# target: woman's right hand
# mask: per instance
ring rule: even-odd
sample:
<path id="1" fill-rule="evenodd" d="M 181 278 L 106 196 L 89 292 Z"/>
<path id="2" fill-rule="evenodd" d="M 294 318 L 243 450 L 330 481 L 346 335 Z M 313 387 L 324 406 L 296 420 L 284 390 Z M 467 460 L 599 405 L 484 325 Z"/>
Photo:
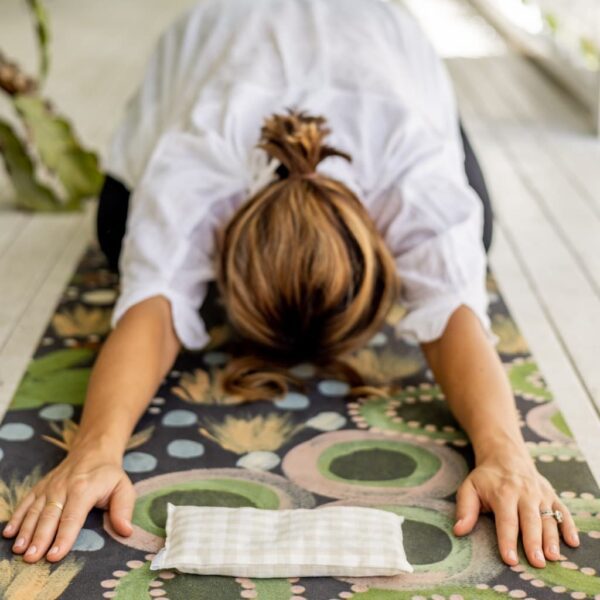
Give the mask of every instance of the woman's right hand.
<path id="1" fill-rule="evenodd" d="M 58 465 L 44 476 L 19 503 L 2 534 L 8 538 L 16 536 L 17 540 L 13 547 L 13 552 L 24 555 L 23 560 L 29 563 L 35 563 L 52 547 L 45 557 L 50 561 L 57 561 L 63 558 L 72 547 L 92 507 L 108 509 L 112 526 L 119 535 L 128 536 L 133 532 L 131 521 L 136 495 L 132 483 L 122 467 L 120 459 L 97 450 L 73 449 Z M 56 504 L 45 505 L 48 500 L 60 501 L 65 507 L 61 510 Z M 57 546 L 58 550 L 52 551 Z"/>

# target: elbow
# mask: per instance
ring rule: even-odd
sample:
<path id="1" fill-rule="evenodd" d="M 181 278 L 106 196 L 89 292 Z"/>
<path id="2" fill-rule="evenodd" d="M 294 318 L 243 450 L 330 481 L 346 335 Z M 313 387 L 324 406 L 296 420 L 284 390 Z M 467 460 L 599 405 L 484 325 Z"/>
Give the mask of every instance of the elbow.
<path id="1" fill-rule="evenodd" d="M 173 323 L 171 304 L 168 298 L 163 295 L 155 295 L 134 304 L 127 309 L 115 325 L 116 329 L 127 329 L 135 332 L 136 337 L 145 336 L 150 343 L 155 343 L 158 347 L 161 379 L 168 373 L 182 348 L 181 342 L 176 334 Z"/>

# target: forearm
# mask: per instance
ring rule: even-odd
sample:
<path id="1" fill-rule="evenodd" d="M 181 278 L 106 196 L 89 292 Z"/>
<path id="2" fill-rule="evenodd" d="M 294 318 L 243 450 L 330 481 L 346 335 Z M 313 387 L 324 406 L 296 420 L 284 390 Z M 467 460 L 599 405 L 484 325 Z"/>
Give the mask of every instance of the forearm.
<path id="1" fill-rule="evenodd" d="M 525 447 L 519 423 L 515 402 L 510 383 L 497 352 L 487 340 L 477 316 L 463 304 L 452 315 L 443 334 L 438 340 L 420 345 L 436 379 L 443 391 L 451 411 L 471 440 L 477 463 L 499 451 L 524 451 Z"/>
<path id="2" fill-rule="evenodd" d="M 164 377 L 171 367 L 181 347 L 172 329 L 169 302 L 164 297 L 153 297 L 131 307 L 122 317 L 103 345 L 92 370 L 77 436 L 71 450 L 80 449 L 98 451 L 118 460 L 122 458 L 127 443 L 138 421 Z"/>

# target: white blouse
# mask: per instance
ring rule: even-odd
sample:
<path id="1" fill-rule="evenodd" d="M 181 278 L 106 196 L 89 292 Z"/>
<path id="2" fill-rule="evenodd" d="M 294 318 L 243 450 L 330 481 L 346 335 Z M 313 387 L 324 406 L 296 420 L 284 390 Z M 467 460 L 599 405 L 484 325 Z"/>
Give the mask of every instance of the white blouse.
<path id="1" fill-rule="evenodd" d="M 132 189 L 125 237 L 120 258 L 121 290 L 111 318 L 113 328 L 128 308 L 149 297 L 163 294 L 171 303 L 174 329 L 184 348 L 202 349 L 210 339 L 199 311 L 213 274 L 214 233 L 255 190 L 274 177 L 277 163 L 256 147 L 264 117 L 292 105 L 326 117 L 331 133 L 325 141 L 353 155 L 351 164 L 340 157 L 327 157 L 316 170 L 343 181 L 361 199 L 394 256 L 403 289 L 400 300 L 408 312 L 396 325 L 396 334 L 414 343 L 439 339 L 452 312 L 463 303 L 476 313 L 490 342 L 495 345 L 499 338 L 491 331 L 486 288 L 486 256 L 482 240 L 483 204 L 467 182 L 455 98 L 446 69 L 415 21 L 400 5 L 384 0 L 200 0 L 164 30 L 148 62 L 143 80 L 130 98 L 123 118 L 113 135 L 105 170 Z"/>

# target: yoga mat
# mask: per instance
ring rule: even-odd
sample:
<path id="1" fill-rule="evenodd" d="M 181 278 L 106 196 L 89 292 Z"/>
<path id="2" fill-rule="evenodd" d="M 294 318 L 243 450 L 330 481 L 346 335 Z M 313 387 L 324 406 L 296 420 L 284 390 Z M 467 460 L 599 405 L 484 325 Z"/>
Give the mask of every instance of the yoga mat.
<path id="1" fill-rule="evenodd" d="M 133 535 L 122 539 L 111 528 L 104 510 L 92 508 L 74 547 L 64 559 L 54 564 L 43 559 L 30 566 L 10 550 L 14 540 L 2 539 L 0 550 L 0 598 L 54 599 L 111 598 L 122 600 L 160 598 L 173 600 L 257 598 L 261 600 L 388 600 L 529 598 L 533 599 L 600 598 L 600 491 L 525 342 L 508 313 L 491 271 L 487 280 L 494 329 L 501 339 L 499 350 L 515 394 L 525 439 L 541 473 L 547 477 L 571 510 L 580 529 L 581 547 L 571 548 L 561 541 L 562 560 L 537 570 L 528 563 L 519 540 L 520 565 L 510 568 L 499 557 L 492 513 L 483 513 L 472 533 L 459 539 L 452 534 L 456 490 L 473 466 L 473 450 L 451 414 L 417 346 L 394 339 L 391 326 L 402 316 L 402 307 L 396 306 L 379 332 L 353 356 L 354 363 L 373 384 L 401 383 L 400 391 L 390 398 L 345 398 L 348 386 L 344 381 L 316 378 L 310 364 L 298 364 L 294 370 L 310 384 L 307 396 L 293 390 L 279 401 L 239 405 L 221 392 L 219 374 L 230 356 L 231 344 L 213 281 L 202 309 L 212 340 L 203 351 L 182 353 L 139 422 L 123 461 L 137 492 Z M 163 543 L 167 503 L 275 509 L 344 505 L 373 506 L 405 515 L 406 552 L 416 572 L 392 577 L 257 579 L 177 574 L 176 570 L 149 571 L 150 561 Z M 59 444 L 68 440 L 80 415 L 91 364 L 109 329 L 110 312 L 118 290 L 117 277 L 107 270 L 103 256 L 92 243 L 65 290 L 0 427 L 0 516 L 5 522 L 18 502 L 38 479 L 61 461 L 65 453 Z"/>

